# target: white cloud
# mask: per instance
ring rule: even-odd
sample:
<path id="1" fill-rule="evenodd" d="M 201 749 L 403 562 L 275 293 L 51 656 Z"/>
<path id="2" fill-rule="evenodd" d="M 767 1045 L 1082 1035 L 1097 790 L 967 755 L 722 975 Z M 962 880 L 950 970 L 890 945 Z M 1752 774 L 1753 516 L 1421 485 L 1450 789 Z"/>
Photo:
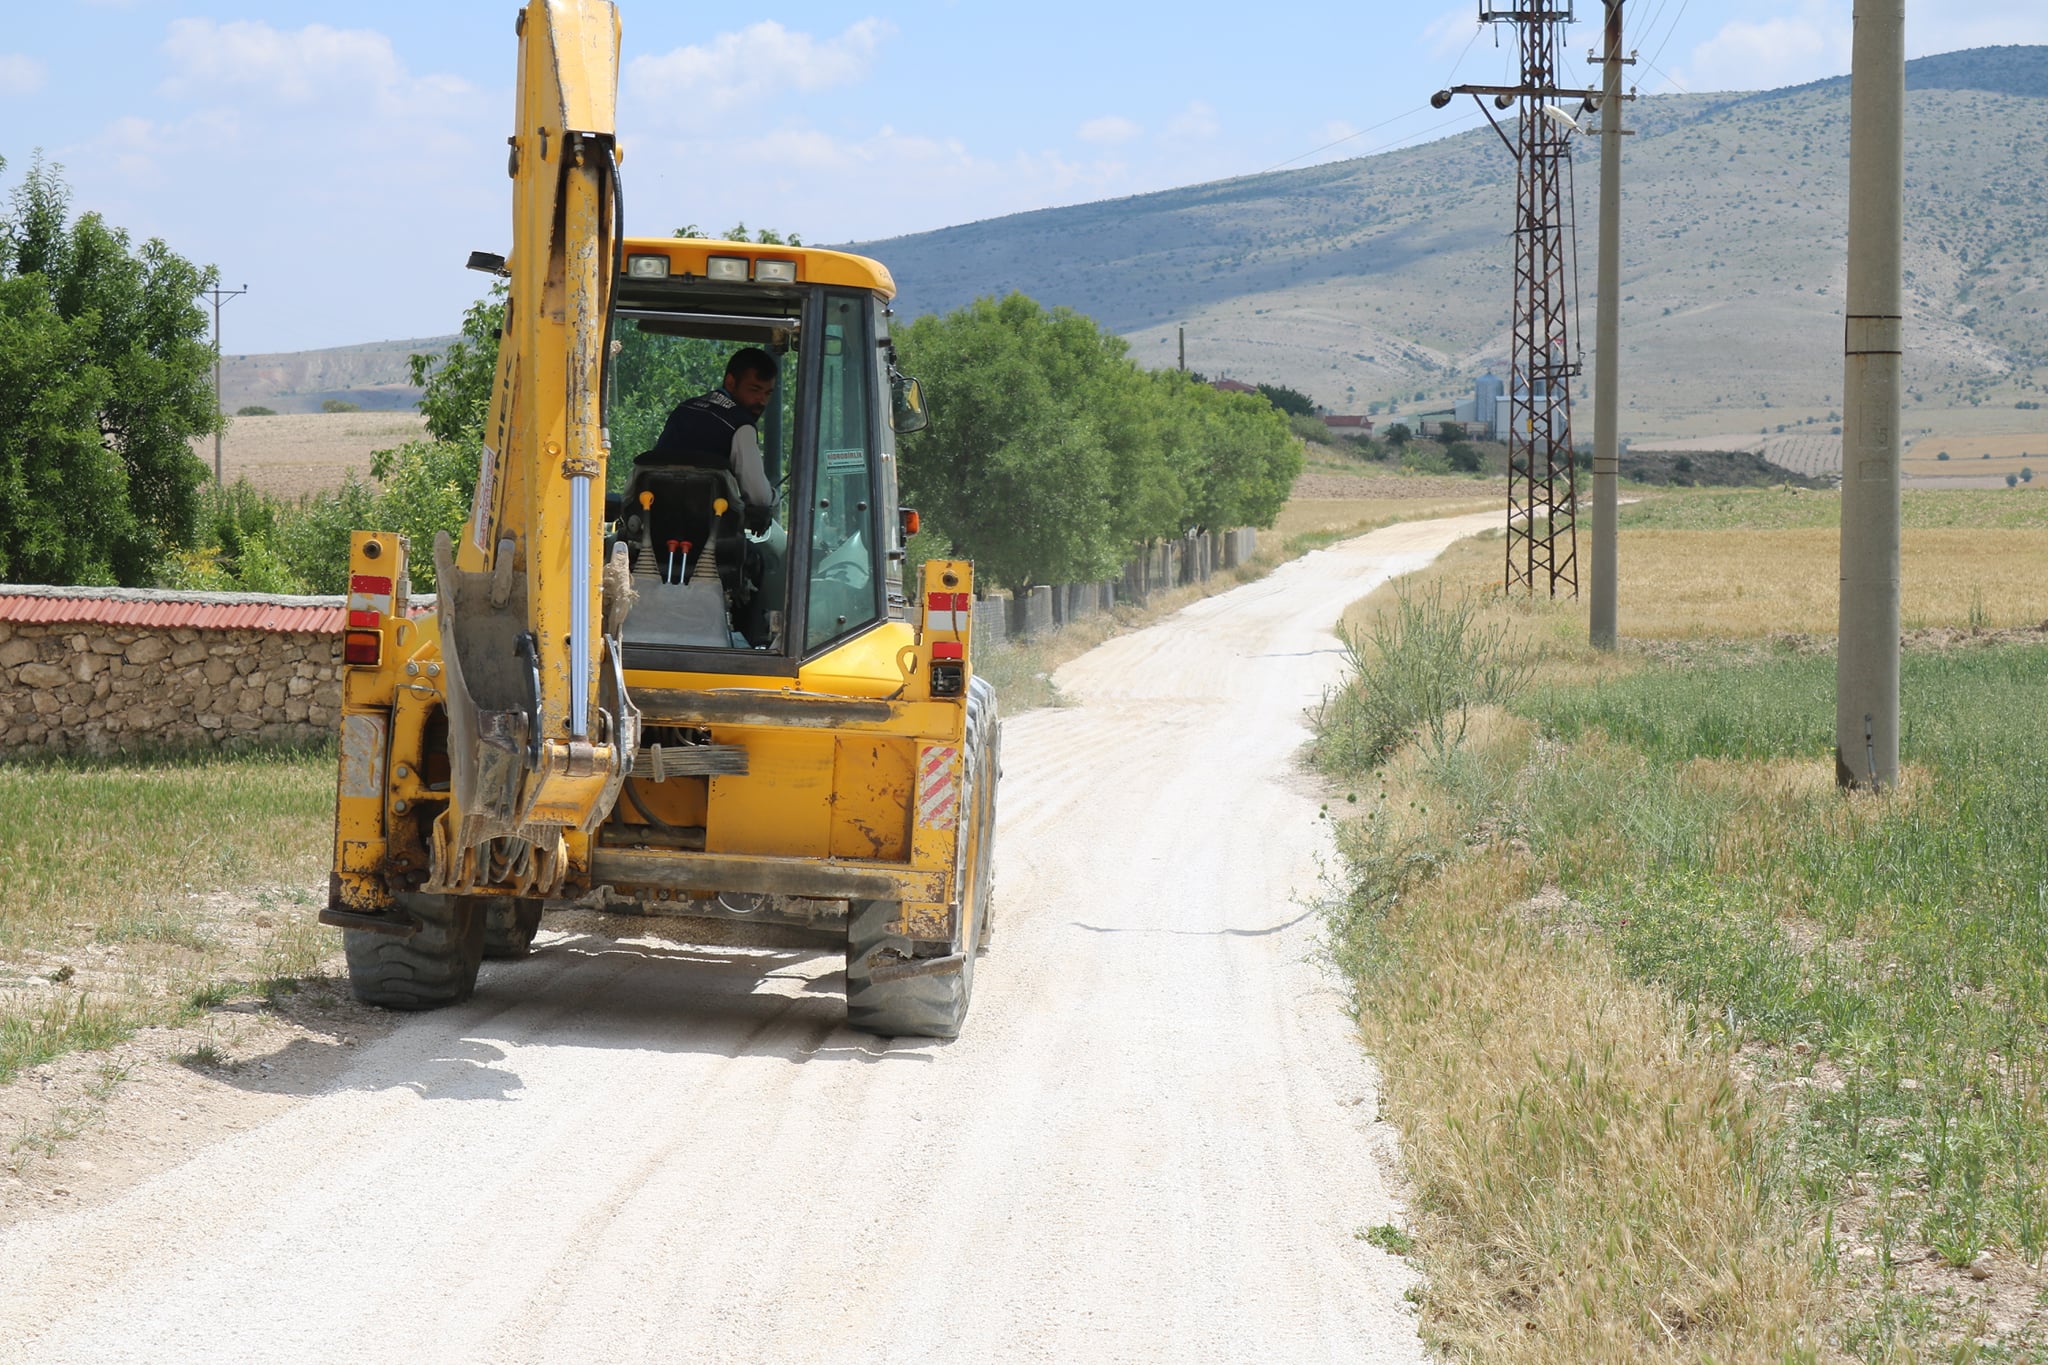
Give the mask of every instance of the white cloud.
<path id="1" fill-rule="evenodd" d="M 1682 84 L 1692 90 L 1767 89 L 1844 74 L 1850 69 L 1852 26 L 1842 7 L 1808 0 L 1797 16 L 1732 21 L 1694 49 L 1679 76 Z"/>
<path id="2" fill-rule="evenodd" d="M 663 55 L 634 58 L 626 74 L 633 90 L 682 110 L 721 110 L 795 91 L 814 92 L 858 82 L 867 75 L 883 39 L 893 30 L 886 22 L 868 17 L 853 24 L 836 37 L 824 39 L 789 29 L 774 20 L 763 20 L 738 31 L 721 34 L 706 44 L 685 46 Z"/>
<path id="3" fill-rule="evenodd" d="M 1081 140 L 1093 143 L 1112 145 L 1130 141 L 1142 135 L 1143 127 L 1132 120 L 1121 116 L 1109 115 L 1088 120 L 1079 126 L 1076 134 Z"/>
<path id="4" fill-rule="evenodd" d="M 207 98 L 240 93 L 287 106 L 306 106 L 328 102 L 365 103 L 386 115 L 415 115 L 446 111 L 477 93 L 467 82 L 446 75 L 411 76 L 386 35 L 372 30 L 340 30 L 316 23 L 295 31 L 279 30 L 261 21 L 238 20 L 225 23 L 191 18 L 174 20 L 163 48 L 174 68 L 161 90 L 175 97 Z"/>
<path id="5" fill-rule="evenodd" d="M 42 89 L 46 81 L 46 71 L 42 64 L 33 58 L 22 54 L 0 53 L 0 98 L 33 95 Z"/>
<path id="6" fill-rule="evenodd" d="M 1215 109 L 1205 102 L 1198 100 L 1191 102 L 1168 123 L 1166 131 L 1169 136 L 1179 138 L 1207 138 L 1215 136 L 1221 128 Z"/>

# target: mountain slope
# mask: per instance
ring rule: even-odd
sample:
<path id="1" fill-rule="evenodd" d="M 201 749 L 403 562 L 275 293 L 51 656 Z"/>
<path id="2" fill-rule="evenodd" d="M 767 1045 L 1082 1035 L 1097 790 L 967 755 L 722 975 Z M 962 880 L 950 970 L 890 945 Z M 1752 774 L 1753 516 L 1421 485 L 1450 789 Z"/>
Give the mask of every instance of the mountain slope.
<path id="1" fill-rule="evenodd" d="M 222 358 L 222 392 L 225 411 L 232 413 L 246 405 L 263 405 L 283 414 L 319 412 L 322 401 L 333 399 L 350 402 L 366 410 L 413 410 L 422 390 L 411 384 L 408 360 L 415 353 L 439 355 L 456 338 L 452 336 L 398 340 L 292 353 L 228 355 Z"/>
<path id="2" fill-rule="evenodd" d="M 1171 364 L 1176 326 L 1186 323 L 1191 367 L 1292 384 L 1340 411 L 1426 392 L 1428 407 L 1507 363 L 1513 164 L 1492 130 L 1484 129 L 1374 157 L 982 222 L 857 246 L 891 265 L 909 312 L 938 311 L 1012 288 L 1087 312 L 1130 338 L 1141 364 Z M 1630 432 L 1661 435 L 1827 421 L 1839 402 L 1848 148 L 1848 81 L 1844 78 L 1768 93 L 1646 97 L 1628 109 L 1623 248 L 1624 382 Z M 1932 56 L 1909 65 L 1907 266 L 1911 400 L 1932 410 L 2035 393 L 2048 351 L 2048 47 L 2006 47 Z M 1579 148 L 1582 293 L 1590 332 L 1597 204 L 1596 147 Z"/>

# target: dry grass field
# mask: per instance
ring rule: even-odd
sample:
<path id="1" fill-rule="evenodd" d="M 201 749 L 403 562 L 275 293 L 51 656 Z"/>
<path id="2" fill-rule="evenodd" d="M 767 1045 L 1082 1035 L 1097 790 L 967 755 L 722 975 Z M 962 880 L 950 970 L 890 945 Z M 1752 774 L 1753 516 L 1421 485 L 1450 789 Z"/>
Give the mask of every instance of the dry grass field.
<path id="1" fill-rule="evenodd" d="M 1830 528 L 1734 532 L 1641 529 L 1623 533 L 1619 549 L 1618 628 L 1627 639 L 1755 638 L 1778 634 L 1832 635 L 1836 629 L 1839 591 L 1838 533 Z M 2048 530 L 1930 529 L 1903 532 L 1902 626 L 1909 630 L 1943 627 L 1997 629 L 2040 625 L 2048 615 Z M 1505 547 L 1499 538 L 1455 546 L 1439 563 L 1452 590 L 1493 591 L 1502 579 Z M 1562 636 L 1583 638 L 1587 610 L 1584 600 L 1517 608 L 1554 623 Z M 1581 537 L 1582 576 L 1590 562 L 1590 538 Z M 1354 625 L 1371 614 L 1363 603 L 1354 613 Z"/>
<path id="2" fill-rule="evenodd" d="M 224 478 L 228 484 L 245 477 L 260 491 L 289 498 L 339 487 L 350 471 L 368 480 L 372 454 L 425 436 L 424 420 L 418 413 L 289 414 L 230 418 L 223 449 Z M 215 454 L 211 437 L 193 441 L 193 451 L 211 468 Z"/>
<path id="3" fill-rule="evenodd" d="M 1342 497 L 1296 498 L 1282 509 L 1270 534 L 1287 539 L 1303 535 L 1360 532 L 1397 521 L 1455 516 L 1502 507 L 1505 498 L 1493 496 L 1485 488 L 1476 486 L 1472 495 L 1411 498 L 1387 497 Z"/>
<path id="4" fill-rule="evenodd" d="M 1947 478 L 1981 477 L 2001 485 L 2008 474 L 2019 475 L 2023 469 L 2032 468 L 2037 480 L 2048 480 L 2048 431 L 1978 432 L 1945 424 L 1913 441 L 1905 451 L 1902 469 L 1908 478 Z M 1944 451 L 1950 456 L 1946 461 L 1938 458 Z"/>

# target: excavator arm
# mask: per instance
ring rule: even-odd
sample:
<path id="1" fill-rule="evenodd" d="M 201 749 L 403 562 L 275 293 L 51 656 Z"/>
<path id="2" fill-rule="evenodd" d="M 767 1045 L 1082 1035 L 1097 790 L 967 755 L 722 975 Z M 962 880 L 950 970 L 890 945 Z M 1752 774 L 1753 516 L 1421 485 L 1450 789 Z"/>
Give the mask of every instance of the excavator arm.
<path id="1" fill-rule="evenodd" d="M 604 401 L 612 296 L 623 224 L 614 121 L 620 24 L 610 0 L 533 0 L 521 10 L 517 129 L 510 139 L 514 216 L 508 302 L 475 500 L 458 539 L 437 538 L 438 620 L 445 663 L 452 801 L 432 829 L 428 891 L 459 893 L 487 886 L 544 896 L 561 885 L 568 857 L 567 832 L 589 832 L 611 808 L 638 743 L 638 719 L 625 692 L 618 640 L 605 634 L 601 523 L 608 446 Z"/>

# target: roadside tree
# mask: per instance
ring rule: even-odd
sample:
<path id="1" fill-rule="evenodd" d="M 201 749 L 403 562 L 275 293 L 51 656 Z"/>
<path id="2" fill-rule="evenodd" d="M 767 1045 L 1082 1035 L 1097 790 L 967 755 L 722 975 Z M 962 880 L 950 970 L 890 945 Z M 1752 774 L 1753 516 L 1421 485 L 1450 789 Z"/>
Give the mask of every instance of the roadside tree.
<path id="1" fill-rule="evenodd" d="M 1064 309 L 1048 312 L 1020 293 L 998 300 L 983 298 L 943 317 L 922 317 L 897 335 L 903 369 L 920 377 L 930 397 L 931 427 L 905 445 L 901 458 L 903 501 L 930 515 L 958 547 L 975 558 L 986 579 L 1013 589 L 1107 576 L 1129 542 L 1114 523 L 1129 516 L 1134 501 L 1115 479 L 1110 463 L 1111 435 L 1129 437 L 1132 421 L 1102 422 L 1094 404 L 1114 387 L 1099 371 L 1123 358 L 1087 319 Z"/>
<path id="2" fill-rule="evenodd" d="M 217 278 L 174 253 L 158 238 L 132 249 L 128 235 L 92 212 L 71 220 L 69 191 L 58 167 L 37 160 L 11 194 L 8 213 L 0 219 L 0 449 L 0 577 L 15 581 L 145 584 L 165 557 L 192 540 L 206 466 L 190 451 L 189 440 L 216 428 L 205 318 L 195 296 Z"/>

